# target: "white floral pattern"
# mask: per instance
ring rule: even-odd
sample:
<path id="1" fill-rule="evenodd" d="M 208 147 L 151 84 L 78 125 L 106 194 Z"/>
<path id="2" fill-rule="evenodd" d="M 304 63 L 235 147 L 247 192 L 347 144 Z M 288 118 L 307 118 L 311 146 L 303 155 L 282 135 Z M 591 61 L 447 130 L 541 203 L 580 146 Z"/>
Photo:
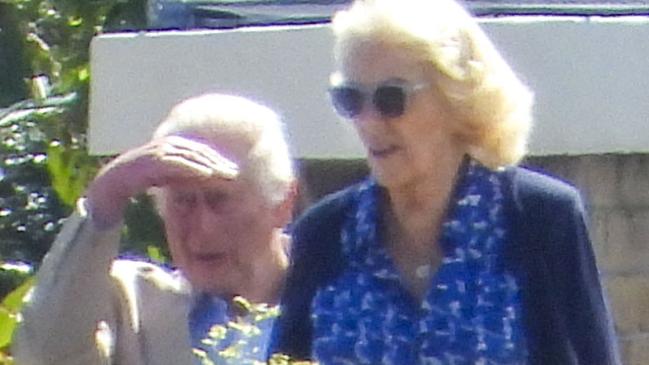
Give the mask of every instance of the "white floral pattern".
<path id="1" fill-rule="evenodd" d="M 360 185 L 355 197 L 356 207 L 347 219 L 341 233 L 342 247 L 348 266 L 341 276 L 331 284 L 318 291 L 312 303 L 312 317 L 314 325 L 313 353 L 317 361 L 322 365 L 339 364 L 481 364 L 526 364 L 527 353 L 522 324 L 518 283 L 512 275 L 505 271 L 502 259 L 502 247 L 508 239 L 499 172 L 491 171 L 470 160 L 464 168 L 462 177 L 454 196 L 451 213 L 444 225 L 440 241 L 445 255 L 439 269 L 431 279 L 430 289 L 421 303 L 417 302 L 402 286 L 396 269 L 381 240 L 378 221 L 380 189 L 372 178 Z"/>
<path id="2" fill-rule="evenodd" d="M 228 317 L 228 301 L 218 297 L 205 294 L 200 294 L 195 298 L 195 302 L 189 316 L 189 325 L 192 347 L 204 351 L 208 359 L 214 364 L 227 365 L 235 365 L 258 364 L 265 360 L 275 317 L 258 320 L 254 319 L 254 313 L 236 318 Z M 245 336 L 243 332 L 228 328 L 224 337 L 213 344 L 203 341 L 209 338 L 209 332 L 212 326 L 219 325 L 227 327 L 228 321 L 236 321 L 244 326 L 255 326 L 260 332 Z M 229 349 L 238 356 L 224 356 L 222 352 Z M 207 364 L 199 358 L 195 357 L 194 365 L 202 365 Z"/>

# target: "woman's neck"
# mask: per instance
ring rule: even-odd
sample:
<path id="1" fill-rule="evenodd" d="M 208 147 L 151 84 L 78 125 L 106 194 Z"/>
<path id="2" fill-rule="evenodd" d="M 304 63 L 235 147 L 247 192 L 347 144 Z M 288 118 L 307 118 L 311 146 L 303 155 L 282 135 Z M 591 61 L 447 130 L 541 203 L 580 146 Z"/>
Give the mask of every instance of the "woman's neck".
<path id="1" fill-rule="evenodd" d="M 387 189 L 388 201 L 389 206 L 387 208 L 391 215 L 398 232 L 407 240 L 414 244 L 419 244 L 423 240 L 429 243 L 437 237 L 433 237 L 445 216 L 449 200 L 454 188 L 460 166 L 464 158 L 460 157 L 455 159 L 449 158 L 442 161 L 428 174 L 421 177 L 409 184 Z"/>
<path id="2" fill-rule="evenodd" d="M 445 218 L 448 203 L 454 188 L 460 166 L 463 158 L 447 164 L 440 163 L 427 178 L 418 179 L 414 184 L 397 189 L 387 189 L 388 199 L 383 210 L 386 224 L 386 245 L 397 268 L 400 272 L 402 281 L 410 293 L 418 300 L 422 300 L 430 284 L 430 278 L 437 270 L 442 261 L 443 253 L 438 241 L 442 223 Z"/>

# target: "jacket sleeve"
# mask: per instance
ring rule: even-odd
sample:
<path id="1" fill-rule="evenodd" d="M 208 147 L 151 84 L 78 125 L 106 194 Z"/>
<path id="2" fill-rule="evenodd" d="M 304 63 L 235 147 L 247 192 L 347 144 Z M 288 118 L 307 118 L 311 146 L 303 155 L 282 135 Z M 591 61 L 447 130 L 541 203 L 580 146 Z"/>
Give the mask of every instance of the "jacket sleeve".
<path id="1" fill-rule="evenodd" d="M 555 179 L 522 169 L 515 169 L 514 174 L 514 199 L 518 213 L 513 214 L 515 232 L 519 232 L 517 239 L 523 246 L 514 260 L 527 278 L 524 301 L 528 328 L 529 347 L 533 364 L 614 365 L 620 364 L 618 349 L 611 318 L 602 286 L 594 252 L 588 232 L 586 214 L 580 195 L 575 188 Z"/>
<path id="2" fill-rule="evenodd" d="M 63 228 L 45 258 L 36 276 L 36 286 L 29 295 L 21 313 L 22 319 L 14 339 L 13 353 L 17 364 L 29 365 L 58 364 L 107 364 L 112 351 L 112 333 L 120 316 L 116 311 L 116 290 L 109 274 L 111 263 L 118 253 L 120 227 L 104 231 L 95 231 L 80 200 L 76 212 L 67 218 Z"/>
<path id="3" fill-rule="evenodd" d="M 587 227 L 585 210 L 579 195 L 575 192 L 566 211 L 564 229 L 554 232 L 556 242 L 562 242 L 561 246 L 555 246 L 554 250 L 546 251 L 548 265 L 554 282 L 560 289 L 562 295 L 557 298 L 563 315 L 570 341 L 579 360 L 579 364 L 591 364 L 614 365 L 620 364 L 616 340 L 607 301 L 600 280 L 600 275 Z M 557 227 L 562 226 L 561 221 L 557 221 Z"/>
<path id="4" fill-rule="evenodd" d="M 281 314 L 274 327 L 269 354 L 279 353 L 289 355 L 295 359 L 309 359 L 311 355 L 312 329 L 311 318 L 311 304 L 314 296 L 319 288 L 337 277 L 344 267 L 344 261 L 340 247 L 340 231 L 345 212 L 346 201 L 344 190 L 325 198 L 315 206 L 310 209 L 297 220 L 292 230 L 292 236 L 291 263 L 281 301 Z"/>

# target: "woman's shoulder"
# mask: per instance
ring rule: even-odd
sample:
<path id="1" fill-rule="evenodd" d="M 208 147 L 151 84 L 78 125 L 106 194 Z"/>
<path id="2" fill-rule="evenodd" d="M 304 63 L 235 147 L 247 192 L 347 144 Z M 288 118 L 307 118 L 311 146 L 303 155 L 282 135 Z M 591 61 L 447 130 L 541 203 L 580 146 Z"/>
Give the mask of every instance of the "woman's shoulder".
<path id="1" fill-rule="evenodd" d="M 567 182 L 547 174 L 525 168 L 518 167 L 507 169 L 505 183 L 511 186 L 505 193 L 508 197 L 505 208 L 508 212 L 518 242 L 527 242 L 522 246 L 513 245 L 525 251 L 539 249 L 553 255 L 562 253 L 569 247 L 577 248 L 587 243 L 588 237 L 585 229 L 586 217 L 584 205 L 578 191 L 574 186 Z"/>
<path id="2" fill-rule="evenodd" d="M 505 176 L 516 201 L 527 205 L 532 204 L 536 205 L 541 203 L 545 205 L 549 203 L 566 204 L 581 206 L 582 202 L 581 196 L 577 188 L 570 182 L 555 176 L 553 176 L 546 172 L 526 167 L 511 167 L 505 170 Z"/>

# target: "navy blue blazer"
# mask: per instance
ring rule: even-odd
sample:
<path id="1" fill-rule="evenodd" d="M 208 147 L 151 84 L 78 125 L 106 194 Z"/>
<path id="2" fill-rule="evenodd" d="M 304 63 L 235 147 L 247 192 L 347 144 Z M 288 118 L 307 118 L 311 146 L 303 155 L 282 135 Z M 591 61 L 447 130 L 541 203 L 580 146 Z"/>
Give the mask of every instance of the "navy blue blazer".
<path id="1" fill-rule="evenodd" d="M 620 363 L 613 327 L 600 282 L 594 254 L 588 234 L 583 205 L 577 190 L 563 182 L 523 168 L 511 167 L 502 174 L 505 194 L 505 208 L 512 225 L 512 243 L 505 248 L 505 263 L 520 283 L 523 306 L 523 318 L 531 364 L 548 365 L 616 365 Z M 351 201 L 349 188 L 328 196 L 307 211 L 295 224 L 293 234 L 292 262 L 282 299 L 282 314 L 276 323 L 270 353 L 282 352 L 299 359 L 309 359 L 311 354 L 312 328 L 310 318 L 310 306 L 316 291 L 336 278 L 345 268 L 346 264 L 341 252 L 340 229 Z"/>

